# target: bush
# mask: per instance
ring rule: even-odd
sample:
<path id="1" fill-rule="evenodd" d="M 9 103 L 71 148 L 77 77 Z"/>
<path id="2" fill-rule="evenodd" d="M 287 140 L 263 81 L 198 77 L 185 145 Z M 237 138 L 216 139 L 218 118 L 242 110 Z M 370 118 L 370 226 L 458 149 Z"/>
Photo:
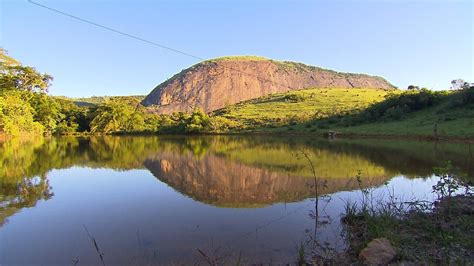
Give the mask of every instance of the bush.
<path id="1" fill-rule="evenodd" d="M 94 113 L 94 117 L 90 124 L 91 132 L 94 133 L 110 133 L 142 131 L 145 130 L 145 122 L 144 118 L 145 114 L 143 109 L 138 100 L 131 98 L 124 98 L 122 99 L 111 99 L 100 105 Z"/>
<path id="2" fill-rule="evenodd" d="M 9 91 L 1 93 L 0 97 L 0 131 L 8 135 L 19 135 L 23 133 L 34 134 L 42 134 L 45 129 L 40 123 L 34 121 L 34 117 L 33 116 L 34 110 L 28 102 L 23 99 L 25 93 L 20 91 Z"/>
<path id="3" fill-rule="evenodd" d="M 284 99 L 286 102 L 290 102 L 295 103 L 304 101 L 304 97 L 300 95 L 296 94 L 289 94 L 284 97 Z"/>
<path id="4" fill-rule="evenodd" d="M 228 130 L 237 129 L 241 128 L 242 126 L 239 122 L 223 117 L 219 116 L 215 116 L 210 118 L 210 122 L 209 129 L 214 132 L 224 132 Z"/>
<path id="5" fill-rule="evenodd" d="M 199 109 L 195 109 L 188 120 L 189 121 L 186 121 L 185 131 L 189 133 L 199 133 L 203 132 L 207 130 L 210 123 L 210 119 L 208 115 L 201 110 Z"/>

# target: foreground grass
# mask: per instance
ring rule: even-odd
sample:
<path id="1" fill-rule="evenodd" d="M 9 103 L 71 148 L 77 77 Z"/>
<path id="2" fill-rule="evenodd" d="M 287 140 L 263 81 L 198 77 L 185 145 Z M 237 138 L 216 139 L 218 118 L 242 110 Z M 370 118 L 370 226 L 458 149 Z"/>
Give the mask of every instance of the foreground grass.
<path id="1" fill-rule="evenodd" d="M 400 216 L 395 215 L 395 212 L 386 210 L 375 213 L 366 210 L 359 212 L 350 209 L 343 220 L 347 226 L 351 251 L 355 257 L 373 238 L 387 238 L 398 251 L 397 260 L 440 264 L 469 264 L 474 263 L 474 221 L 474 197 L 470 195 L 462 195 L 439 201 L 432 212 L 415 210 Z"/>

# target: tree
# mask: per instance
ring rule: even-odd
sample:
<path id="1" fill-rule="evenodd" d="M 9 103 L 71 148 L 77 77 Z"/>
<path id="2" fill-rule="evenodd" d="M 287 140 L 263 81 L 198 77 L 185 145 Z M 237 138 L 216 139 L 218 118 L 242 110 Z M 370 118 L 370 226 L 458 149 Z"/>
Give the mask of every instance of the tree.
<path id="1" fill-rule="evenodd" d="M 21 63 L 15 59 L 7 55 L 7 51 L 5 49 L 1 48 L 0 49 L 0 66 L 4 65 L 7 66 L 11 66 L 18 65 Z"/>
<path id="2" fill-rule="evenodd" d="M 185 127 L 185 131 L 191 133 L 197 133 L 202 132 L 209 126 L 210 122 L 209 116 L 206 113 L 199 109 L 195 109 L 188 120 Z"/>
<path id="3" fill-rule="evenodd" d="M 141 131 L 145 129 L 144 111 L 138 100 L 130 97 L 126 97 L 121 99 L 116 99 L 116 98 L 108 100 L 97 108 L 93 119 L 90 125 L 91 132 L 96 133 L 94 132 L 109 133 L 120 132 Z"/>
<path id="4" fill-rule="evenodd" d="M 28 91 L 33 92 L 47 92 L 53 77 L 47 74 L 42 74 L 38 72 L 33 68 L 28 66 L 16 65 L 9 65 L 4 63 L 0 63 L 0 87 L 2 90 L 9 89 L 16 89 Z"/>
<path id="5" fill-rule="evenodd" d="M 32 94 L 29 100 L 30 105 L 34 108 L 34 120 L 40 123 L 44 126 L 46 132 L 50 133 L 50 134 L 55 132 L 57 128 L 58 123 L 65 117 L 60 111 L 60 106 L 58 102 L 53 98 L 43 93 L 32 93 Z"/>
<path id="6" fill-rule="evenodd" d="M 44 131 L 44 127 L 39 123 L 34 121 L 33 114 L 34 111 L 30 104 L 24 100 L 22 96 L 22 92 L 18 91 L 8 91 L 0 94 L 0 132 L 10 135 L 19 135 L 26 132 L 32 134 L 40 134 Z"/>
<path id="7" fill-rule="evenodd" d="M 407 88 L 407 90 L 420 90 L 420 87 L 418 86 L 413 85 L 409 85 Z"/>
<path id="8" fill-rule="evenodd" d="M 451 81 L 451 89 L 454 90 L 468 89 L 470 86 L 470 84 L 462 79 L 456 79 Z"/>
<path id="9" fill-rule="evenodd" d="M 4 49 L 0 48 L 0 87 L 2 90 L 11 89 L 17 89 L 34 92 L 47 92 L 50 83 L 53 79 L 53 77 L 47 74 L 42 74 L 38 72 L 34 68 L 27 66 L 22 66 L 20 62 L 7 55 Z"/>

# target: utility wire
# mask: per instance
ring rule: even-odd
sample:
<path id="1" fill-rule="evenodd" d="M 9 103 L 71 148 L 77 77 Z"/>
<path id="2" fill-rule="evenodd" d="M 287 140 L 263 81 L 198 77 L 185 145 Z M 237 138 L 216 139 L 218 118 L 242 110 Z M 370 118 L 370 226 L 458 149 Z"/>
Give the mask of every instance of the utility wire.
<path id="1" fill-rule="evenodd" d="M 50 7 L 30 0 L 28 0 L 28 2 L 35 5 L 63 15 L 97 27 L 123 35 L 137 40 L 157 46 L 168 50 L 200 60 L 204 60 L 204 59 L 185 52 L 154 42 L 145 39 L 125 32 L 105 26 L 101 24 L 85 19 L 79 17 Z"/>
<path id="2" fill-rule="evenodd" d="M 171 47 L 148 40 L 129 33 L 106 26 L 99 23 L 88 20 L 71 14 L 48 6 L 35 2 L 31 0 L 27 0 L 28 3 L 33 4 L 37 6 L 54 12 L 74 19 L 79 21 L 85 23 L 107 30 L 130 38 L 150 44 L 173 52 L 193 58 L 201 61 L 205 61 L 206 59 Z M 235 68 L 222 65 L 221 66 L 230 70 L 234 71 L 250 76 L 254 77 L 258 80 L 271 83 L 278 86 L 286 88 L 292 90 L 290 86 L 278 83 L 266 78 L 260 77 L 254 74 L 245 72 Z"/>

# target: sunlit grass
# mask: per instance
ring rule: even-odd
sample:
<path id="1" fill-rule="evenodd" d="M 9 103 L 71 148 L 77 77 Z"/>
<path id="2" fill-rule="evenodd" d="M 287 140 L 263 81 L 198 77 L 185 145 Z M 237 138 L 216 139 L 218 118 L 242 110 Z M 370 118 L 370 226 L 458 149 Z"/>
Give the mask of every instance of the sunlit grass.
<path id="1" fill-rule="evenodd" d="M 340 115 L 361 110 L 376 102 L 383 101 L 388 93 L 398 93 L 398 90 L 369 89 L 313 88 L 271 95 L 237 104 L 216 112 L 227 118 L 239 121 L 248 126 L 268 125 L 272 124 L 273 126 L 289 124 L 293 121 L 303 122 L 308 120 L 324 118 L 335 115 Z"/>

